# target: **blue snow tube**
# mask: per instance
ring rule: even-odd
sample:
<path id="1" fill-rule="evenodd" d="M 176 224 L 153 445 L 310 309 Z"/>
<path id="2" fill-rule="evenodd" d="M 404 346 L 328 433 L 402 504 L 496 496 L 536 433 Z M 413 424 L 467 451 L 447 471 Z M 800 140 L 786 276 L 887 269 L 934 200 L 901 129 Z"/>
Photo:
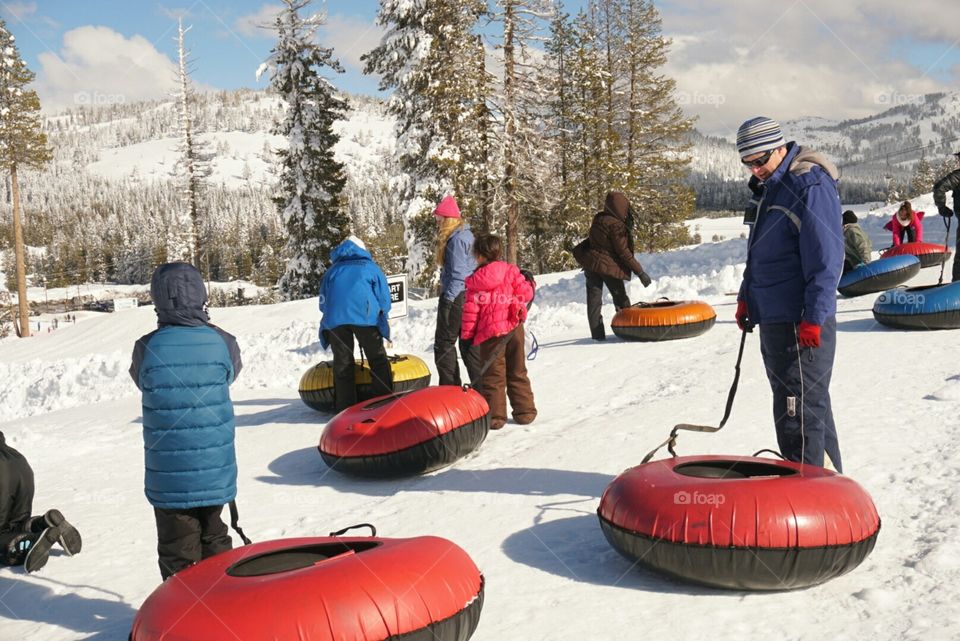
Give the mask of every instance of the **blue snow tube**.
<path id="1" fill-rule="evenodd" d="M 900 329 L 960 329 L 960 282 L 956 282 L 940 286 L 936 285 L 890 290 L 880 295 L 873 306 L 873 315 L 878 322 L 888 326 Z"/>
<path id="2" fill-rule="evenodd" d="M 846 297 L 853 297 L 887 290 L 903 283 L 920 273 L 921 267 L 921 261 L 917 256 L 906 254 L 887 258 L 882 258 L 867 264 L 863 264 L 848 272 L 841 277 L 838 287 L 839 293 Z"/>

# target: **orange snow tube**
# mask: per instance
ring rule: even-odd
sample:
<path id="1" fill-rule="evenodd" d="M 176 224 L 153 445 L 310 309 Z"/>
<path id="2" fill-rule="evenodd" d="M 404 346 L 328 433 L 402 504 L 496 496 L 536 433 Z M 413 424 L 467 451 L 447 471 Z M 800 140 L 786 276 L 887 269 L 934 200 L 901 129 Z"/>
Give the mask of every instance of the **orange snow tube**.
<path id="1" fill-rule="evenodd" d="M 662 341 L 694 337 L 704 333 L 714 326 L 717 314 L 710 305 L 702 301 L 676 301 L 662 300 L 651 303 L 641 302 L 621 310 L 616 314 L 611 323 L 612 330 L 617 336 L 626 340 L 647 341 Z"/>

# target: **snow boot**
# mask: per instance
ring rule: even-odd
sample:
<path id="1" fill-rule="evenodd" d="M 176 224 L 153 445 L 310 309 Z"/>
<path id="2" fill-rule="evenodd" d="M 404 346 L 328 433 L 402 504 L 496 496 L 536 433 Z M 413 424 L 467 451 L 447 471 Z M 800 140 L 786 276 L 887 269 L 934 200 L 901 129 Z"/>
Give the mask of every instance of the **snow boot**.
<path id="1" fill-rule="evenodd" d="M 44 518 L 46 524 L 53 528 L 58 528 L 60 535 L 57 541 L 70 557 L 80 552 L 82 547 L 82 540 L 80 534 L 76 528 L 66 520 L 60 511 L 55 509 L 51 509 L 45 513 Z"/>
<path id="2" fill-rule="evenodd" d="M 8 544 L 11 555 L 23 556 L 23 567 L 28 574 L 38 571 L 47 563 L 52 546 L 56 543 L 60 535 L 58 528 L 46 528 L 41 534 L 31 533 L 21 534 Z"/>

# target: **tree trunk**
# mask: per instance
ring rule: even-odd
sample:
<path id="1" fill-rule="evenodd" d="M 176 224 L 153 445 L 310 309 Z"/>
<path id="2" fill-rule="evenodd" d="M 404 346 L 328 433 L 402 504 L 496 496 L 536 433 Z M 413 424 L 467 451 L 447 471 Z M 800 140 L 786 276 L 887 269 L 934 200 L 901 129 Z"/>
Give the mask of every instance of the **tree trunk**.
<path id="1" fill-rule="evenodd" d="M 10 170 L 13 208 L 14 241 L 20 329 L 19 337 L 30 337 L 29 312 L 26 284 L 26 276 L 23 233 L 21 220 L 19 187 L 18 182 L 16 165 L 12 165 Z"/>
<path id="2" fill-rule="evenodd" d="M 504 189 L 506 213 L 506 229 L 507 261 L 516 265 L 518 257 L 518 246 L 519 207 L 517 189 L 517 149 L 516 138 L 517 134 L 516 117 L 516 77 L 514 53 L 514 26 L 513 3 L 508 1 L 505 5 L 504 24 L 504 103 L 505 128 Z"/>

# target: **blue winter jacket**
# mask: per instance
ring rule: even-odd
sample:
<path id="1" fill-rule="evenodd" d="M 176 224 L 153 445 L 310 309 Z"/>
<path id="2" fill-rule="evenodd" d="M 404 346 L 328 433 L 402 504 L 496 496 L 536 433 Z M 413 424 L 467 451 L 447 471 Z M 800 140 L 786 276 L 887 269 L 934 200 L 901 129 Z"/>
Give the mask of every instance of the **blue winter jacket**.
<path id="1" fill-rule="evenodd" d="M 331 252 L 332 265 L 324 274 L 319 291 L 319 307 L 322 314 L 319 337 L 322 346 L 325 350 L 329 345 L 323 330 L 329 330 L 343 325 L 376 326 L 383 338 L 390 340 L 388 316 L 391 307 L 391 301 L 385 275 L 372 259 L 370 253 L 349 240 L 345 240 Z"/>
<path id="2" fill-rule="evenodd" d="M 465 279 L 477 269 L 477 263 L 472 251 L 474 241 L 474 237 L 469 225 L 465 224 L 449 237 L 445 245 L 444 260 L 440 275 L 441 295 L 446 301 L 453 301 L 459 294 L 465 290 Z"/>
<path id="3" fill-rule="evenodd" d="M 747 301 L 750 320 L 755 323 L 796 323 L 802 320 L 818 325 L 836 313 L 836 290 L 842 270 L 844 255 L 841 206 L 836 181 L 839 175 L 834 165 L 822 155 L 791 142 L 787 146 L 788 153 L 776 171 L 755 192 L 759 202 L 756 222 L 750 233 L 746 268 L 738 299 Z"/>
<path id="4" fill-rule="evenodd" d="M 159 267 L 151 287 L 160 328 L 136 341 L 130 373 L 142 393 L 146 496 L 153 506 L 166 509 L 183 509 L 227 504 L 236 497 L 237 466 L 234 446 L 235 422 L 229 387 L 242 368 L 239 349 L 233 336 L 210 324 L 205 310 L 206 295 L 199 272 L 185 263 L 173 263 Z"/>

